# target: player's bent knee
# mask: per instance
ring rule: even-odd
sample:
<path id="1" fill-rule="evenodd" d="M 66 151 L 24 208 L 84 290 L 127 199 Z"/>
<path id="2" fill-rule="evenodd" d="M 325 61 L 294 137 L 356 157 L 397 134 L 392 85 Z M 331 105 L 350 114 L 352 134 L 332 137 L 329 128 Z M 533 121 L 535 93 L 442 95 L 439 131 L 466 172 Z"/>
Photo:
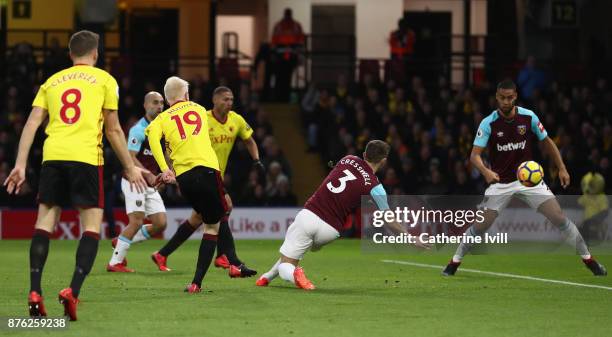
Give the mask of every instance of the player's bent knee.
<path id="1" fill-rule="evenodd" d="M 217 224 L 205 224 L 204 230 L 204 234 L 217 235 L 218 235 L 219 227 L 219 223 L 215 223 Z"/>
<path id="2" fill-rule="evenodd" d="M 475 222 L 474 225 L 477 229 L 481 231 L 485 231 L 489 229 L 498 216 L 498 212 L 494 210 L 484 210 L 483 221 L 479 222 Z"/>

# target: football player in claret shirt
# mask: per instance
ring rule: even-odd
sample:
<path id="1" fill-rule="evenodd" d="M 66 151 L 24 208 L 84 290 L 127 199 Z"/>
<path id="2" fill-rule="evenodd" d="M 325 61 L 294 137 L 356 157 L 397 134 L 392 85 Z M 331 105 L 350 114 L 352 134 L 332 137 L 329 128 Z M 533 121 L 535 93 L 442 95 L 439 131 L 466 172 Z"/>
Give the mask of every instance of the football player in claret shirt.
<path id="1" fill-rule="evenodd" d="M 275 278 L 280 275 L 282 279 L 293 283 L 299 288 L 312 291 L 315 287 L 298 264 L 308 250 L 316 251 L 339 237 L 339 232 L 347 216 L 360 206 L 362 195 L 371 195 L 380 210 L 385 210 L 389 209 L 385 190 L 374 173 L 385 165 L 390 146 L 381 140 L 372 140 L 367 145 L 362 158 L 350 155 L 343 157 L 335 166 L 315 192 L 306 202 L 303 209 L 297 214 L 293 223 L 289 226 L 283 243 L 279 250 L 281 257 L 268 272 L 263 274 L 256 282 L 256 286 L 266 286 Z M 416 245 L 423 248 L 429 248 L 429 245 L 418 241 Z"/>
<path id="2" fill-rule="evenodd" d="M 128 152 L 124 134 L 119 123 L 118 114 L 118 86 L 116 80 L 104 70 L 94 67 L 98 57 L 98 35 L 89 31 L 79 31 L 71 36 L 69 43 L 70 56 L 74 65 L 51 76 L 40 88 L 33 103 L 33 107 L 21 136 L 15 167 L 4 183 L 9 193 L 18 192 L 24 181 L 28 155 L 37 129 L 48 116 L 49 121 L 45 131 L 47 135 L 44 144 L 38 196 L 39 203 L 38 214 L 30 249 L 30 276 L 31 282 L 28 303 L 31 316 L 46 316 L 42 294 L 41 279 L 49 249 L 49 239 L 60 216 L 62 207 L 71 206 L 78 209 L 83 233 L 76 252 L 76 265 L 70 286 L 59 293 L 60 302 L 64 305 L 64 312 L 72 321 L 77 319 L 77 307 L 80 290 L 85 278 L 92 268 L 97 253 L 100 227 L 102 221 L 104 197 L 103 182 L 103 159 L 102 136 L 106 135 L 125 170 L 124 174 L 131 187 L 141 191 L 146 188 L 146 182 L 142 176 L 143 170 L 136 167 Z"/>
<path id="3" fill-rule="evenodd" d="M 163 110 L 164 102 L 162 95 L 157 92 L 148 92 L 144 98 L 145 115 L 130 129 L 128 136 L 128 149 L 132 158 L 137 166 L 147 169 L 150 173 L 146 173 L 145 177 L 149 185 L 144 192 L 140 193 L 129 188 L 129 182 L 123 177 L 121 186 L 125 201 L 126 212 L 129 220 L 129 224 L 118 237 L 112 240 L 112 245 L 114 249 L 112 256 L 106 268 L 110 272 L 133 272 L 132 268 L 128 268 L 126 256 L 131 244 L 144 241 L 161 232 L 166 228 L 167 220 L 165 205 L 160 194 L 154 187 L 156 180 L 156 175 L 160 173 L 145 135 L 145 129 L 157 116 Z M 147 225 L 142 224 L 146 217 L 152 222 Z"/>
<path id="4" fill-rule="evenodd" d="M 586 266 L 594 275 L 603 276 L 607 274 L 606 268 L 592 257 L 586 244 L 574 223 L 566 217 L 555 197 L 544 181 L 534 187 L 526 187 L 517 180 L 516 171 L 521 163 L 533 159 L 532 149 L 536 144 L 535 140 L 543 143 L 544 148 L 559 170 L 559 177 L 562 187 L 566 188 L 570 182 L 570 178 L 557 147 L 536 115 L 530 110 L 514 105 L 517 98 L 516 86 L 510 79 L 498 83 L 496 95 L 498 109 L 482 120 L 475 138 L 471 155 L 471 162 L 481 173 L 490 185 L 485 192 L 485 198 L 481 206 L 484 210 L 484 222 L 475 223 L 465 232 L 471 236 L 482 236 L 493 223 L 498 215 L 507 205 L 513 196 L 517 196 L 546 217 L 553 224 L 559 228 L 567 243 L 574 246 Z M 463 258 L 473 244 L 469 243 L 460 243 L 455 254 L 442 273 L 445 277 L 455 274 Z M 486 167 L 481 157 L 484 148 L 488 148 L 491 168 Z"/>
<path id="5" fill-rule="evenodd" d="M 194 211 L 201 215 L 204 223 L 204 233 L 200 245 L 195 274 L 191 283 L 185 290 L 190 293 L 196 293 L 201 291 L 201 283 L 212 261 L 216 246 L 220 220 L 226 215 L 228 209 L 223 193 L 223 184 L 220 174 L 217 157 L 211 145 L 209 134 L 209 126 L 206 116 L 206 110 L 197 103 L 189 101 L 188 82 L 178 77 L 171 77 L 165 82 L 164 91 L 165 97 L 170 107 L 159 115 L 149 125 L 144 131 L 149 140 L 149 145 L 155 159 L 161 170 L 160 180 L 166 183 L 177 183 L 183 196 L 191 205 Z M 168 167 L 160 141 L 164 137 L 166 147 L 173 165 L 173 170 Z"/>
<path id="6" fill-rule="evenodd" d="M 253 164 L 262 174 L 265 168 L 260 161 L 257 145 L 252 136 L 253 131 L 242 116 L 231 110 L 234 98 L 232 92 L 229 88 L 222 86 L 215 89 L 213 93 L 213 108 L 207 112 L 207 119 L 209 126 L 209 134 L 212 146 L 218 158 L 221 174 L 223 178 L 231 151 L 237 137 L 244 142 L 249 153 L 253 160 Z M 215 266 L 229 269 L 229 277 L 249 277 L 255 275 L 257 272 L 248 268 L 237 256 L 233 237 L 229 226 L 228 219 L 232 206 L 232 200 L 224 187 L 224 197 L 228 206 L 228 213 L 221 219 L 217 247 L 217 257 L 214 262 Z M 181 224 L 171 239 L 157 252 L 153 254 L 153 259 L 161 271 L 168 271 L 167 262 L 167 257 L 189 238 L 192 234 L 202 223 L 202 217 L 193 210 L 190 218 Z"/>

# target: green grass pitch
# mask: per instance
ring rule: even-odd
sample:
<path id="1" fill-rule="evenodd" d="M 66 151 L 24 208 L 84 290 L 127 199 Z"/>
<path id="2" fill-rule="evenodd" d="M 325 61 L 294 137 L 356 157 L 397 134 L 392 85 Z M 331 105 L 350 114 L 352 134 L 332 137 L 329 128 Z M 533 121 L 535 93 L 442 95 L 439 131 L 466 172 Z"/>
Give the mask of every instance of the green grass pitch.
<path id="1" fill-rule="evenodd" d="M 225 271 L 212 267 L 206 276 L 202 293 L 194 295 L 184 294 L 183 289 L 192 277 L 199 242 L 189 241 L 169 258 L 170 273 L 159 273 L 148 257 L 151 252 L 161 247 L 162 241 L 155 240 L 132 246 L 128 256 L 129 266 L 137 270 L 132 274 L 107 273 L 104 268 L 112 252 L 109 241 L 102 241 L 93 271 L 82 289 L 77 322 L 71 323 L 67 330 L 43 331 L 10 331 L 0 328 L 0 335 L 125 336 L 413 336 L 609 336 L 612 329 L 612 290 L 588 288 L 461 272 L 452 278 L 442 278 L 439 270 L 380 262 L 387 259 L 442 265 L 450 258 L 447 254 L 431 255 L 382 254 L 362 253 L 358 240 L 340 240 L 315 253 L 308 253 L 303 262 L 306 273 L 318 289 L 307 293 L 277 278 L 267 289 L 254 286 L 255 279 L 230 279 Z M 576 256 L 558 255 L 474 255 L 467 257 L 461 267 L 612 287 L 612 277 L 593 277 Z M 29 241 L 0 241 L 2 256 L 2 272 L 0 276 L 0 316 L 27 316 L 26 298 L 29 287 L 28 260 Z M 56 299 L 58 291 L 69 284 L 77 241 L 52 241 L 43 279 L 45 302 L 50 317 L 60 316 L 64 311 Z M 238 241 L 239 257 L 260 272 L 266 271 L 278 257 L 279 241 Z M 612 256 L 600 256 L 600 262 L 612 268 Z"/>

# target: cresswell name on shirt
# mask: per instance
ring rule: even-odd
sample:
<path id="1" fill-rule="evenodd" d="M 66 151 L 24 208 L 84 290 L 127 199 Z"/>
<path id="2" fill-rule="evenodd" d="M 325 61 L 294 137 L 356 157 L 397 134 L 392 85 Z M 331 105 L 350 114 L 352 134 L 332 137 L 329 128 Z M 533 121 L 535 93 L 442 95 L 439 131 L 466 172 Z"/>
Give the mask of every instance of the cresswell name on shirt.
<path id="1" fill-rule="evenodd" d="M 371 178 L 369 174 L 358 162 L 353 159 L 342 159 L 339 163 L 339 164 L 352 166 L 353 167 L 357 169 L 357 170 L 362 176 L 364 180 L 364 184 L 367 186 L 372 184 L 371 182 Z"/>

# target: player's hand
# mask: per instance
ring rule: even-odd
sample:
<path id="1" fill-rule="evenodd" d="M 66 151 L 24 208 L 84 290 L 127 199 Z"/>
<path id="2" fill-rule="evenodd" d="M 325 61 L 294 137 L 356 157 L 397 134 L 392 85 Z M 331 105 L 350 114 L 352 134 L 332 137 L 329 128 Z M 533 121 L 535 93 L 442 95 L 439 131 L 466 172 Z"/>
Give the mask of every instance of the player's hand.
<path id="1" fill-rule="evenodd" d="M 564 189 L 568 187 L 570 184 L 570 176 L 566 168 L 561 168 L 563 169 L 560 169 L 558 174 L 561 185 Z"/>
<path id="2" fill-rule="evenodd" d="M 150 171 L 134 166 L 126 170 L 125 173 L 127 179 L 130 183 L 130 188 L 133 192 L 134 187 L 138 193 L 145 193 L 147 186 L 147 182 L 143 176 L 147 173 L 151 174 Z"/>
<path id="3" fill-rule="evenodd" d="M 255 160 L 253 163 L 253 167 L 255 167 L 259 174 L 264 175 L 266 170 L 264 164 L 259 160 Z"/>
<path id="4" fill-rule="evenodd" d="M 150 187 L 155 187 L 157 184 L 157 176 L 149 172 L 143 172 L 143 176 L 147 183 Z"/>
<path id="5" fill-rule="evenodd" d="M 422 249 L 429 250 L 432 248 L 432 244 L 426 241 L 422 240 L 420 234 L 418 237 L 417 235 L 414 245 L 417 247 Z"/>
<path id="6" fill-rule="evenodd" d="M 500 180 L 499 175 L 495 172 L 491 170 L 487 170 L 484 174 L 485 181 L 489 184 L 491 184 L 498 183 Z"/>
<path id="7" fill-rule="evenodd" d="M 168 184 L 175 184 L 176 182 L 176 178 L 175 174 L 172 170 L 168 169 L 166 170 L 160 174 L 160 178 L 163 183 Z"/>
<path id="8" fill-rule="evenodd" d="M 6 188 L 9 195 L 14 193 L 17 194 L 20 192 L 21 187 L 25 181 L 26 177 L 25 171 L 25 167 L 21 166 L 15 166 L 6 179 L 3 184 Z"/>

